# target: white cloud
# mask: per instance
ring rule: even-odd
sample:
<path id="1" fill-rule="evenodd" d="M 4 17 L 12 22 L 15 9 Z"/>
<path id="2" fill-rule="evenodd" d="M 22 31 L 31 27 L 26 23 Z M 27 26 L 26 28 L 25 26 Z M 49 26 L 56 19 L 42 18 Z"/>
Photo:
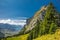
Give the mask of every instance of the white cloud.
<path id="1" fill-rule="evenodd" d="M 15 25 L 19 25 L 24 26 L 26 24 L 26 20 L 18 20 L 6 19 L 0 19 L 0 23 L 6 24 Z"/>

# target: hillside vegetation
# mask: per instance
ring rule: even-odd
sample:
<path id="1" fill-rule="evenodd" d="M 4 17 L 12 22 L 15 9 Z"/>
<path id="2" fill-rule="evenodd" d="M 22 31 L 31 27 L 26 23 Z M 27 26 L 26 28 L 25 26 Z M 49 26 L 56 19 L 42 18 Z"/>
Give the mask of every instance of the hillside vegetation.
<path id="1" fill-rule="evenodd" d="M 41 37 L 39 36 L 35 39 L 32 40 L 60 40 L 60 29 L 57 29 L 55 33 L 54 34 L 50 34 L 42 35 Z M 27 38 L 29 34 L 24 34 L 26 35 L 22 35 L 17 37 L 8 38 L 5 40 L 27 40 Z"/>
<path id="2" fill-rule="evenodd" d="M 43 35 L 42 36 L 35 39 L 33 40 L 60 40 L 60 29 L 58 30 L 53 34 L 49 34 Z"/>
<path id="3" fill-rule="evenodd" d="M 43 20 L 40 20 L 39 16 L 36 20 L 37 20 L 35 24 L 34 23 L 35 26 L 31 31 L 29 35 L 27 40 L 32 40 L 40 36 L 41 37 L 43 35 L 50 34 L 54 34 L 56 30 L 59 26 L 58 24 L 59 24 L 57 20 L 59 20 L 60 21 L 59 17 L 59 13 L 57 13 L 57 12 L 52 3 L 50 3 L 47 7 L 47 8 L 44 12 L 45 15 L 41 16 L 43 17 Z M 56 15 L 58 14 L 58 16 Z M 41 13 L 40 12 L 40 14 L 41 14 Z M 33 24 L 33 23 L 32 22 L 32 24 Z M 28 25 L 28 27 L 29 27 L 29 26 Z M 33 26 L 32 25 L 32 27 L 33 27 Z"/>

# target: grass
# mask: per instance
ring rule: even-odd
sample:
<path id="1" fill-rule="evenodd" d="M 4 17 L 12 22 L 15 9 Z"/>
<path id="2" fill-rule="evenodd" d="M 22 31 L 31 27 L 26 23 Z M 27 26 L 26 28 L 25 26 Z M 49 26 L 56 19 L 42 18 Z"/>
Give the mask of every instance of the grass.
<path id="1" fill-rule="evenodd" d="M 18 37 L 7 38 L 7 40 L 27 40 L 28 34 L 24 34 L 26 35 L 16 36 Z"/>
<path id="2" fill-rule="evenodd" d="M 50 34 L 44 35 L 35 39 L 32 40 L 60 40 L 60 29 L 56 31 L 55 34 Z"/>

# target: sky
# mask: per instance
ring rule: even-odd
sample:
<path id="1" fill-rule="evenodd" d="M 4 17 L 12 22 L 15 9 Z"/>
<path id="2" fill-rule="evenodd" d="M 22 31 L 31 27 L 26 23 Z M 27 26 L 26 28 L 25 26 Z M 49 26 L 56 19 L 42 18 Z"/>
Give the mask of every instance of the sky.
<path id="1" fill-rule="evenodd" d="M 51 0 L 53 1 L 49 0 L 0 0 L 0 18 L 22 18 L 20 17 L 24 18 L 28 18 L 31 17 L 35 14 L 35 12 L 39 10 L 42 6 L 47 5 L 51 2 L 53 3 L 56 9 L 60 12 L 60 0 Z"/>

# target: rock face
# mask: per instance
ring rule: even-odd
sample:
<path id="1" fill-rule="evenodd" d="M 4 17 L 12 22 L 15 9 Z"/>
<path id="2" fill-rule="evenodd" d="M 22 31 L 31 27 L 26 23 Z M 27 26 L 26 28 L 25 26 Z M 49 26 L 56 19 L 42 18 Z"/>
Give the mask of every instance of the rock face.
<path id="1" fill-rule="evenodd" d="M 27 20 L 27 25 L 25 25 L 25 28 L 24 33 L 25 33 L 33 29 L 36 25 L 35 25 L 38 19 L 41 20 L 45 19 L 44 18 L 45 13 L 47 8 L 47 6 L 43 6 L 39 11 L 37 11 L 33 17 Z"/>
<path id="2" fill-rule="evenodd" d="M 44 20 L 44 18 L 46 14 L 45 14 L 47 9 L 49 6 L 50 5 L 46 6 L 43 6 L 40 10 L 36 12 L 34 16 L 30 19 L 28 21 L 26 26 L 25 24 L 25 28 L 24 33 L 25 33 L 33 29 L 36 25 L 35 25 L 37 22 L 37 20 L 41 20 L 40 21 Z M 60 15 L 57 11 L 54 16 L 56 16 L 57 17 L 56 22 L 60 27 L 59 23 L 60 25 Z M 57 10 L 55 9 L 53 8 L 53 10 Z"/>
<path id="3" fill-rule="evenodd" d="M 45 14 L 44 14 L 47 8 L 47 7 L 44 6 L 41 8 L 42 9 L 37 12 L 36 13 L 33 17 L 30 22 L 26 28 L 27 28 L 26 31 L 31 30 L 35 27 L 35 23 L 38 21 L 36 20 L 40 18 L 40 20 L 43 20 Z"/>

